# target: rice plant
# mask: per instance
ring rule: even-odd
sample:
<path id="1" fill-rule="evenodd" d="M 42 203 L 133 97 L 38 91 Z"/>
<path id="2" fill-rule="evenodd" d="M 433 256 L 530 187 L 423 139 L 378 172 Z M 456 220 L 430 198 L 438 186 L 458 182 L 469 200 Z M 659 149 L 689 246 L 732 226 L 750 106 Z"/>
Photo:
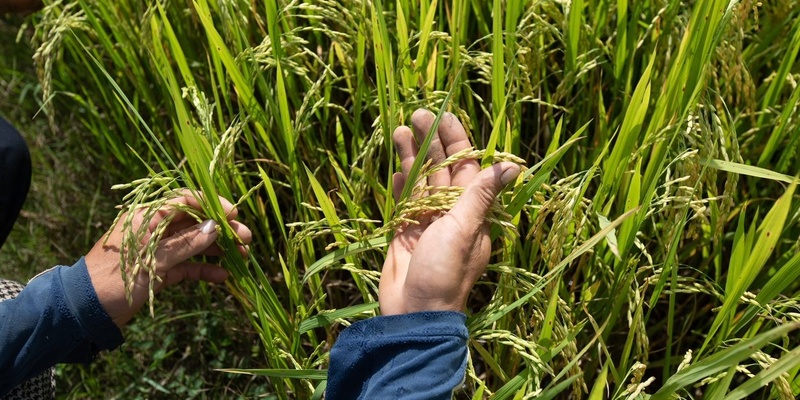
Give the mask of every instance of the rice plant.
<path id="1" fill-rule="evenodd" d="M 259 369 L 226 371 L 266 376 L 278 398 L 319 398 L 323 393 L 328 350 L 344 325 L 377 313 L 376 293 L 383 253 L 394 226 L 421 208 L 447 209 L 456 193 L 445 190 L 435 204 L 394 203 L 390 178 L 398 166 L 389 135 L 418 108 L 453 112 L 465 123 L 476 149 L 459 157 L 514 160 L 528 167 L 514 187 L 499 200 L 493 219 L 496 250 L 485 278 L 478 284 L 468 307 L 471 358 L 460 397 L 477 399 L 578 398 L 794 398 L 800 394 L 800 283 L 800 213 L 796 199 L 800 129 L 797 118 L 800 38 L 799 10 L 792 1 L 704 0 L 585 1 L 379 0 L 226 0 L 160 1 L 51 0 L 36 22 L 36 60 L 48 117 L 56 129 L 60 113 L 73 113 L 95 137 L 94 155 L 131 172 L 125 207 L 139 207 L 167 191 L 182 187 L 205 192 L 204 215 L 225 222 L 216 194 L 232 200 L 255 235 L 249 260 L 229 251 L 222 261 L 232 274 L 228 287 L 246 310 L 260 338 L 264 359 Z M 237 239 L 223 222 L 222 247 L 234 247 Z M 412 176 L 423 175 L 438 167 L 417 161 Z"/>

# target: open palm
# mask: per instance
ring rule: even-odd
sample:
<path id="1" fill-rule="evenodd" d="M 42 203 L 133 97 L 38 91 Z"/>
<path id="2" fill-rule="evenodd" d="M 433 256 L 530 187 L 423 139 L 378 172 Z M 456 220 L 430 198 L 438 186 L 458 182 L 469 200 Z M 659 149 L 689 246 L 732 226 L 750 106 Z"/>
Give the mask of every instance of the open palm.
<path id="1" fill-rule="evenodd" d="M 474 159 L 464 159 L 430 175 L 427 184 L 434 187 L 465 187 L 464 193 L 450 212 L 422 214 L 417 220 L 418 224 L 407 223 L 398 228 L 388 250 L 381 277 L 379 297 L 382 315 L 390 315 L 423 311 L 461 311 L 474 284 L 483 273 L 488 263 L 491 249 L 489 226 L 485 218 L 495 198 L 505 185 L 517 177 L 520 171 L 518 165 L 511 163 L 500 163 L 481 171 L 479 164 Z M 399 196 L 418 151 L 417 141 L 422 142 L 432 126 L 435 118 L 428 110 L 416 110 L 411 119 L 413 131 L 405 125 L 395 129 L 393 139 L 401 160 L 401 173 L 394 174 L 394 194 Z M 472 146 L 463 127 L 453 114 L 445 113 L 425 155 L 434 165 L 441 164 L 447 157 Z M 424 193 L 419 196 L 425 196 L 432 193 Z"/>

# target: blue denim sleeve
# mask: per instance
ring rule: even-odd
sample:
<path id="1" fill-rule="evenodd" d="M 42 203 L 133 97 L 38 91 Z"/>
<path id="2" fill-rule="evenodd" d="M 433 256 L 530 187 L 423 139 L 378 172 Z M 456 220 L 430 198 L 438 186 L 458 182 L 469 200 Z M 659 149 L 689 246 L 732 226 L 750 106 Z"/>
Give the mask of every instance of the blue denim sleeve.
<path id="1" fill-rule="evenodd" d="M 327 400 L 350 399 L 418 399 L 422 400 L 451 399 L 453 392 L 464 380 L 468 352 L 467 348 L 468 332 L 465 325 L 466 315 L 455 312 L 423 312 L 417 313 L 373 318 L 355 323 L 343 331 L 331 351 L 326 396 Z"/>
<path id="2" fill-rule="evenodd" d="M 16 298 L 0 302 L 0 397 L 27 379 L 58 363 L 88 363 L 99 351 L 118 347 L 124 341 L 120 331 L 103 309 L 92 286 L 85 262 L 82 258 L 73 267 L 59 266 L 47 271 L 34 278 Z"/>

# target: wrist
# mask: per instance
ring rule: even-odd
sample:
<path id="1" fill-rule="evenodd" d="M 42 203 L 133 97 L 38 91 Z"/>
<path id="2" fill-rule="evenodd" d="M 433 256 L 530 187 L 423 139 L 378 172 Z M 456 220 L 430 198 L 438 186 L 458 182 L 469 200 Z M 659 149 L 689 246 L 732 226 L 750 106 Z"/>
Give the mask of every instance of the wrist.
<path id="1" fill-rule="evenodd" d="M 406 296 L 403 300 L 396 302 L 380 301 L 381 315 L 387 316 L 409 314 L 429 312 L 454 312 L 461 313 L 464 308 L 463 302 L 437 298 L 415 298 L 410 296 Z"/>
<path id="2" fill-rule="evenodd" d="M 122 329 L 133 316 L 130 306 L 125 295 L 124 285 L 119 268 L 108 268 L 109 261 L 104 258 L 105 254 L 98 256 L 91 252 L 86 256 L 85 260 L 91 284 L 93 286 L 98 301 L 102 308 L 118 328 Z"/>
<path id="3" fill-rule="evenodd" d="M 75 308 L 71 312 L 81 321 L 80 325 L 97 341 L 99 349 L 111 349 L 116 347 L 122 342 L 120 327 L 113 318 L 99 298 L 98 293 L 92 281 L 91 273 L 84 257 L 71 267 L 61 269 L 60 274 L 64 287 L 69 289 L 65 291 L 65 296 L 69 299 L 68 304 Z"/>

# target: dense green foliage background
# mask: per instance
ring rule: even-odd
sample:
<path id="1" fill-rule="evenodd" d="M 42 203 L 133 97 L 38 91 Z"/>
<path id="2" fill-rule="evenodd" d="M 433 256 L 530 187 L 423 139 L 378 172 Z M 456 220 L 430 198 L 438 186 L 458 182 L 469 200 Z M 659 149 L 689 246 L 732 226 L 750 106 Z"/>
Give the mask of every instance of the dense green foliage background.
<path id="1" fill-rule="evenodd" d="M 240 305 L 170 317 L 178 309 L 159 307 L 153 330 L 168 333 L 175 318 L 215 328 L 195 331 L 192 357 L 210 367 L 259 368 L 233 391 L 287 398 L 308 398 L 322 393 L 328 349 L 346 322 L 374 315 L 376 286 L 387 236 L 373 232 L 396 217 L 388 178 L 397 166 L 389 134 L 419 107 L 452 111 L 462 119 L 478 148 L 517 154 L 532 168 L 502 199 L 520 236 L 498 239 L 492 264 L 469 304 L 472 361 L 460 397 L 529 398 L 745 397 L 793 398 L 800 394 L 798 324 L 800 320 L 800 245 L 795 185 L 800 137 L 797 118 L 800 21 L 792 1 L 501 1 L 467 0 L 435 1 L 219 0 L 124 2 L 78 0 L 53 2 L 31 19 L 40 105 L 24 96 L 23 116 L 42 106 L 54 136 L 75 129 L 93 142 L 85 148 L 92 163 L 118 184 L 137 180 L 127 206 L 136 206 L 164 187 L 188 186 L 239 201 L 243 220 L 254 230 L 253 258 L 245 261 L 233 253 L 224 260 L 234 275 L 227 288 Z M 135 388 L 144 396 L 228 396 L 230 373 L 203 374 L 202 387 L 152 385 Z M 142 346 L 136 322 L 129 341 L 159 372 L 166 367 L 159 355 L 177 349 Z M 222 302 L 221 288 L 202 288 L 201 304 Z M 259 343 L 256 349 L 243 348 L 239 334 L 225 342 L 232 329 Z M 166 305 L 192 311 L 181 296 Z M 212 216 L 219 210 L 209 203 L 205 211 Z"/>

